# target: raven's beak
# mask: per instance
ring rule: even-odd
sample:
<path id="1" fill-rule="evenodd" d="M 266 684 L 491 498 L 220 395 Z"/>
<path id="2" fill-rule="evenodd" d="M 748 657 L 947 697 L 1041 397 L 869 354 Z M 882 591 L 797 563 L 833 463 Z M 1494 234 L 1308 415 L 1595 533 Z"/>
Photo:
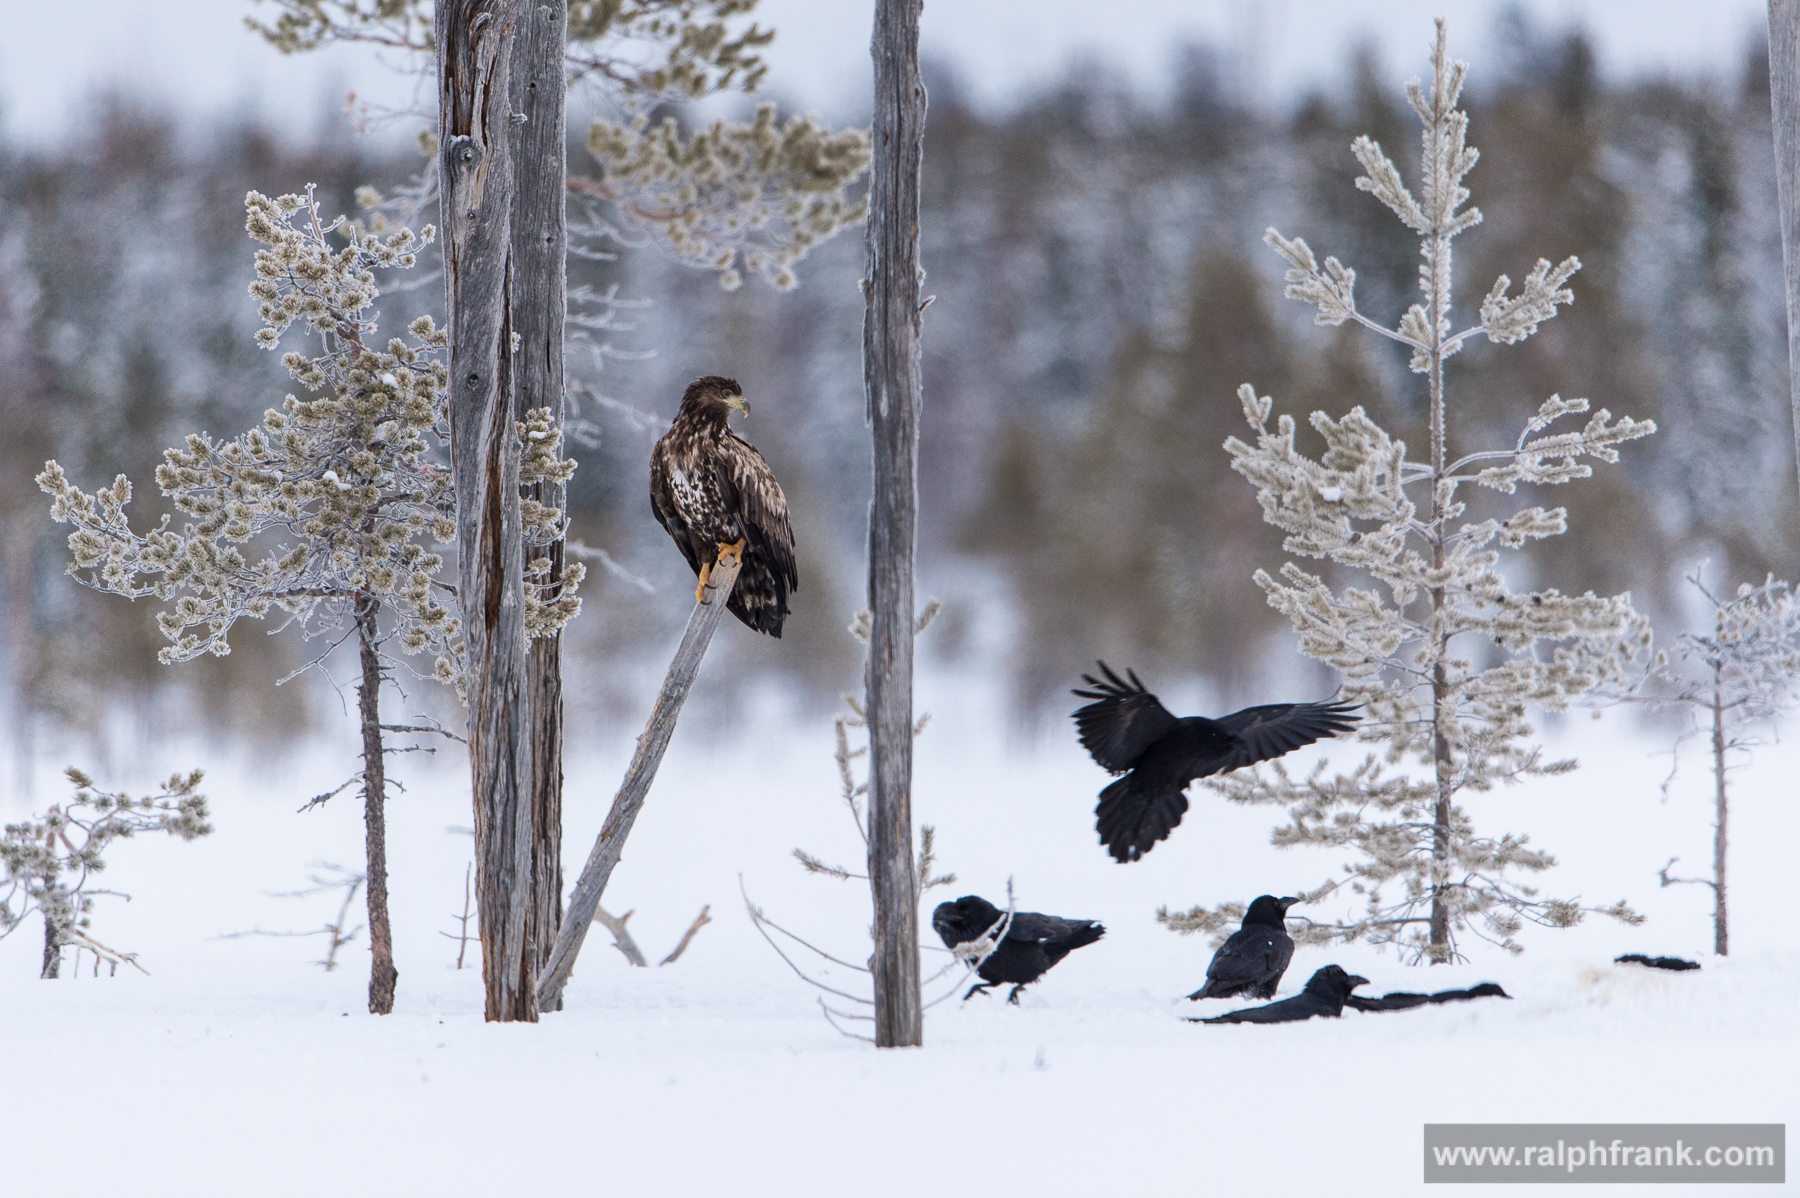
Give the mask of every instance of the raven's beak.
<path id="1" fill-rule="evenodd" d="M 1301 896 L 1290 896 L 1278 899 L 1277 901 L 1282 907 L 1284 912 L 1293 905 L 1303 904 L 1304 900 Z"/>
<path id="2" fill-rule="evenodd" d="M 1352 987 L 1369 984 L 1369 979 L 1356 975 L 1350 975 L 1347 980 Z"/>

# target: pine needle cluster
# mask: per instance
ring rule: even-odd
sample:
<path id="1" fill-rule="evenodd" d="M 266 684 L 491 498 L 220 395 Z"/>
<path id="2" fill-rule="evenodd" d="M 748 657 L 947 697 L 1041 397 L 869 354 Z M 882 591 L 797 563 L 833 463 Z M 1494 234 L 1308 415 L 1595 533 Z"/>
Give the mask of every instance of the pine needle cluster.
<path id="1" fill-rule="evenodd" d="M 570 190 L 594 206 L 589 220 L 576 227 L 578 254 L 605 259 L 611 252 L 586 242 L 656 242 L 683 264 L 714 271 L 725 291 L 738 288 L 746 276 L 761 276 L 783 291 L 798 285 L 793 266 L 817 244 L 866 219 L 866 204 L 847 193 L 872 162 L 871 139 L 866 128 L 834 132 L 810 117 L 778 118 L 774 103 L 761 104 L 749 121 L 719 120 L 684 133 L 677 117 L 666 115 L 652 124 L 652 112 L 726 92 L 755 93 L 768 69 L 759 52 L 774 39 L 774 31 L 740 21 L 754 12 L 758 0 L 572 0 L 568 7 L 565 73 L 568 85 L 595 87 L 605 117 L 592 122 L 586 146 L 602 167 L 598 178 L 570 175 Z M 265 0 L 278 10 L 272 23 L 250 18 L 247 25 L 284 53 L 302 52 L 342 40 L 413 51 L 420 62 L 436 54 L 432 10 L 425 0 Z M 436 143 L 426 132 L 421 145 Z"/>
<path id="2" fill-rule="evenodd" d="M 762 104 L 750 122 L 717 121 L 685 138 L 673 116 L 652 125 L 642 113 L 625 122 L 598 120 L 591 126 L 587 147 L 603 166 L 602 177 L 587 193 L 612 202 L 627 221 L 650 232 L 680 262 L 717 270 L 721 287 L 730 291 L 741 284 L 743 271 L 763 276 L 783 291 L 797 285 L 791 266 L 815 245 L 866 218 L 866 201 L 850 202 L 845 189 L 869 167 L 873 148 L 865 129 L 834 133 L 809 117 L 778 120 L 774 104 Z"/>

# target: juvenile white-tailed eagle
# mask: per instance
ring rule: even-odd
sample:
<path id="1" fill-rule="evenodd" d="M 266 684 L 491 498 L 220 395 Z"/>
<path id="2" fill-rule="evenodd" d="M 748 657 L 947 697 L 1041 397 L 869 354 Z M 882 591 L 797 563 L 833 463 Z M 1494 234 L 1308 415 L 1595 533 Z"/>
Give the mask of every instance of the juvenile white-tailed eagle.
<path id="1" fill-rule="evenodd" d="M 1169 834 L 1189 807 L 1184 791 L 1191 781 L 1275 758 L 1324 738 L 1355 730 L 1354 703 L 1286 703 L 1252 707 L 1218 718 L 1172 716 L 1128 669 L 1128 683 L 1100 662 L 1103 679 L 1082 675 L 1092 690 L 1074 689 L 1076 696 L 1095 700 L 1074 713 L 1080 741 L 1097 763 L 1110 772 L 1124 775 L 1101 791 L 1096 813 L 1100 841 L 1120 864 L 1136 860 Z"/>
<path id="2" fill-rule="evenodd" d="M 751 629 L 780 638 L 790 592 L 798 589 L 795 546 L 786 499 L 765 460 L 754 447 L 728 429 L 728 418 L 734 413 L 750 414 L 737 380 L 707 375 L 688 385 L 672 427 L 655 445 L 650 462 L 650 495 L 654 513 L 700 579 L 695 592 L 698 601 L 721 551 L 737 545 L 744 562 L 728 603 L 729 610 Z"/>

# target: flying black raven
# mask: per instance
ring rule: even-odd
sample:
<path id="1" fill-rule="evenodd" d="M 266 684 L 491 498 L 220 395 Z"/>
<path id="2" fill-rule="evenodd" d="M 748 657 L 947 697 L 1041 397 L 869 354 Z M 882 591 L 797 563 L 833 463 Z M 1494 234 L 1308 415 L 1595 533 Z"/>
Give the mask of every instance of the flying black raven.
<path id="1" fill-rule="evenodd" d="M 1231 935 L 1217 951 L 1208 965 L 1205 985 L 1187 996 L 1191 1000 L 1206 998 L 1230 998 L 1242 995 L 1263 999 L 1272 998 L 1294 952 L 1294 942 L 1285 930 L 1285 910 L 1302 900 L 1296 897 L 1278 898 L 1264 894 L 1251 903 L 1239 930 Z"/>
<path id="2" fill-rule="evenodd" d="M 1023 986 L 1033 983 L 1075 949 L 1097 942 L 1106 931 L 1097 921 L 1067 919 L 1030 912 L 1015 912 L 1003 938 L 976 970 L 983 982 L 973 986 L 963 998 L 1003 983 L 1014 984 L 1007 1001 L 1016 1005 Z M 931 924 L 951 950 L 979 939 L 997 927 L 1006 913 L 979 896 L 969 895 L 937 906 Z"/>
<path id="3" fill-rule="evenodd" d="M 1481 997 L 1496 997 L 1512 999 L 1497 983 L 1482 983 L 1472 988 L 1446 990 L 1428 994 L 1409 992 L 1391 992 L 1378 998 L 1349 995 L 1344 1004 L 1354 1010 L 1366 1012 L 1404 1010 L 1420 1006 L 1468 1000 Z"/>
<path id="4" fill-rule="evenodd" d="M 1189 806 L 1184 792 L 1190 781 L 1271 759 L 1355 727 L 1354 704 L 1334 703 L 1273 704 L 1248 708 L 1215 720 L 1204 717 L 1175 718 L 1128 668 L 1129 684 L 1100 662 L 1105 681 L 1083 674 L 1092 690 L 1075 689 L 1075 696 L 1096 700 L 1074 712 L 1081 742 L 1098 764 L 1113 773 L 1125 775 L 1102 790 L 1096 812 L 1099 837 L 1112 856 L 1121 863 L 1137 860 L 1170 834 Z"/>
<path id="5" fill-rule="evenodd" d="M 1368 979 L 1349 974 L 1335 964 L 1326 966 L 1313 974 L 1300 995 L 1264 1006 L 1242 1009 L 1211 1018 L 1189 1018 L 1193 1022 L 1216 1023 L 1276 1023 L 1308 1020 L 1316 1016 L 1339 1017 L 1354 987 L 1367 983 Z"/>

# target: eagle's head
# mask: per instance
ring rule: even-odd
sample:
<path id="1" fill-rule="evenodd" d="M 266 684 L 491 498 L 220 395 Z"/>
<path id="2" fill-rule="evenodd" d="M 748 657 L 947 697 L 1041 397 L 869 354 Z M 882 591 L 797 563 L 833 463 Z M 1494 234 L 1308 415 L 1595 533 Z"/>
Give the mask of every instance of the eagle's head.
<path id="1" fill-rule="evenodd" d="M 726 424 L 733 412 L 748 416 L 751 408 L 742 393 L 739 383 L 734 379 L 720 376 L 705 376 L 695 380 L 687 388 L 682 400 L 681 411 Z"/>

